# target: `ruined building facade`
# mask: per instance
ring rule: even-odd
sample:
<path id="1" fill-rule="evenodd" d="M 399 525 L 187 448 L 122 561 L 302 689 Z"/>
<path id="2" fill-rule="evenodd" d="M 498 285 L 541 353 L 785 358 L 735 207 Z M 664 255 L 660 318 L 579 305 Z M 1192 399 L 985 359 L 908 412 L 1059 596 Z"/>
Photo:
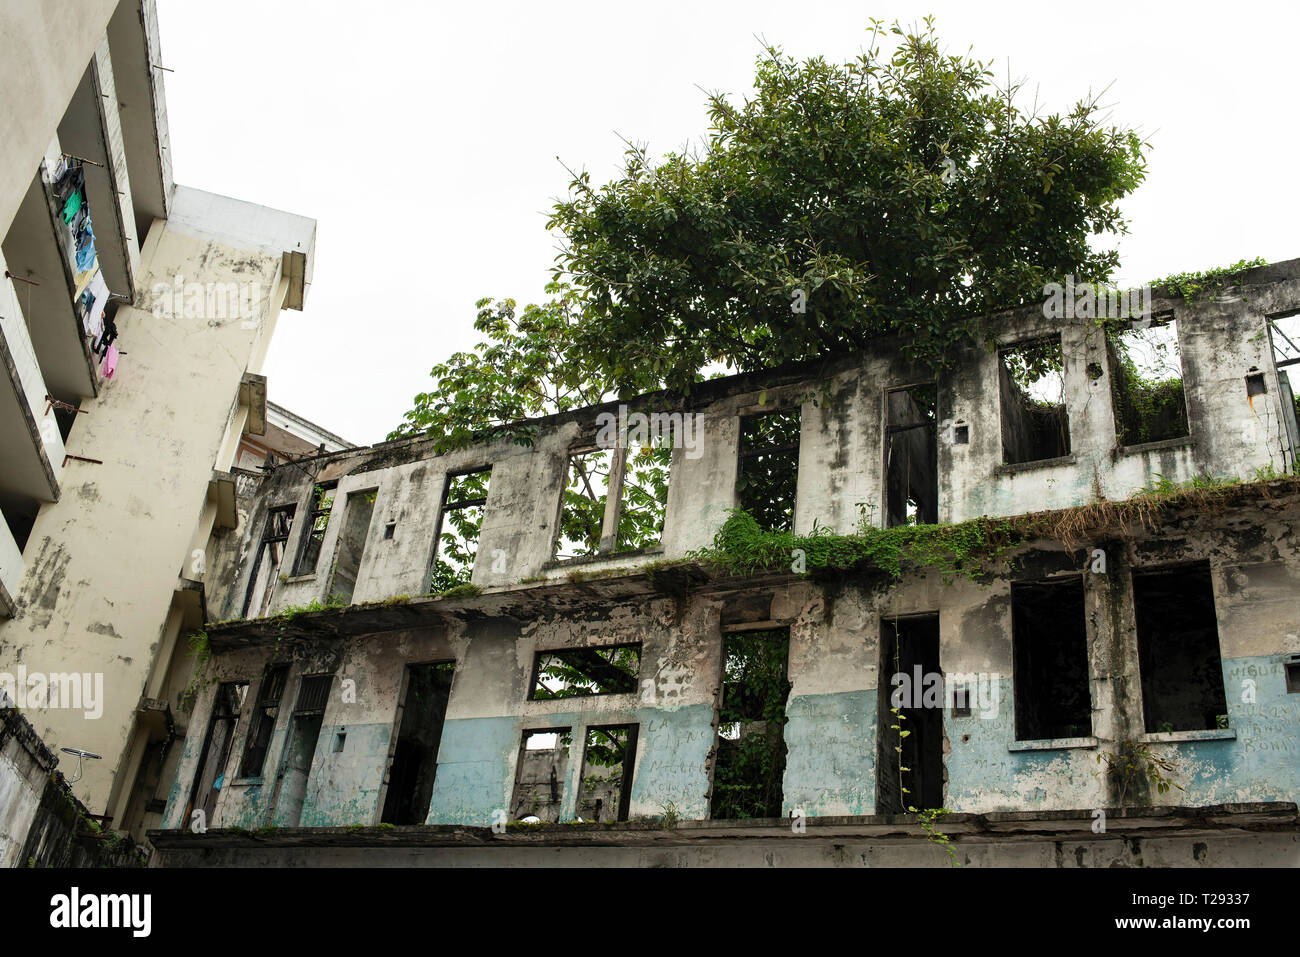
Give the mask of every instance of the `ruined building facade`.
<path id="1" fill-rule="evenodd" d="M 686 401 L 660 395 L 552 416 L 485 443 L 439 453 L 435 436 L 412 437 L 284 465 L 240 490 L 240 533 L 209 559 L 209 624 L 198 642 L 204 657 L 162 826 L 149 834 L 162 864 L 303 863 L 947 864 L 929 829 L 948 835 L 960 864 L 1300 864 L 1300 567 L 1296 416 L 1285 323 L 1300 310 L 1300 260 L 1252 270 L 1235 286 L 1194 302 L 1155 296 L 1151 318 L 1105 324 L 1028 307 L 990 319 L 989 341 L 971 346 L 937 382 L 902 361 L 895 342 L 827 362 L 707 381 Z M 864 530 L 992 520 L 966 528 L 987 538 L 1008 530 L 998 519 L 1054 509 L 1056 535 L 1030 536 L 976 568 L 905 559 L 895 575 L 884 552 L 827 562 L 817 543 L 852 549 Z M 700 553 L 716 544 L 737 549 L 764 529 L 793 530 L 792 547 L 745 571 Z M 1149 334 L 1170 373 L 1149 373 L 1124 343 Z M 672 451 L 632 447 L 668 430 Z M 947 810 L 930 827 L 907 808 Z"/>

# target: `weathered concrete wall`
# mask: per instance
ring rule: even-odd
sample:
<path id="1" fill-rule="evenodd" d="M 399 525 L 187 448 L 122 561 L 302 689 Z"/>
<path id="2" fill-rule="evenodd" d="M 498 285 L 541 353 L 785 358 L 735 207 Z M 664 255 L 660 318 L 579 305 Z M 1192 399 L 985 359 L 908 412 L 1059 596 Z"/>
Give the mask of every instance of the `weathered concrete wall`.
<path id="1" fill-rule="evenodd" d="M 102 753 L 107 760 L 92 763 L 75 788 L 90 807 L 105 807 L 138 704 L 155 669 L 165 671 L 172 662 L 158 660 L 179 576 L 191 577 L 190 544 L 202 520 L 212 470 L 230 465 L 218 460 L 242 378 L 272 330 L 285 293 L 281 278 L 283 242 L 297 229 L 295 242 L 311 242 L 313 222 L 190 189 L 176 188 L 173 220 L 155 223 L 142 254 L 141 288 L 151 291 L 133 306 L 123 305 L 115 319 L 127 354 L 96 400 L 86 402 L 68 441 L 67 452 L 100 462 L 72 462 L 64 472 L 62 500 L 41 510 L 28 542 L 25 573 L 14 620 L 0 624 L 0 659 L 10 666 L 25 665 L 29 672 L 59 673 L 73 660 L 81 672 L 103 672 L 103 717 L 89 718 L 81 709 L 42 709 L 29 713 L 42 738 L 55 747 L 70 745 Z M 186 282 L 228 284 L 258 295 L 248 315 L 176 315 L 170 301 L 176 275 Z M 237 239 L 242 222 L 255 213 L 263 231 Z M 160 297 L 167 300 L 160 316 L 153 313 Z"/>

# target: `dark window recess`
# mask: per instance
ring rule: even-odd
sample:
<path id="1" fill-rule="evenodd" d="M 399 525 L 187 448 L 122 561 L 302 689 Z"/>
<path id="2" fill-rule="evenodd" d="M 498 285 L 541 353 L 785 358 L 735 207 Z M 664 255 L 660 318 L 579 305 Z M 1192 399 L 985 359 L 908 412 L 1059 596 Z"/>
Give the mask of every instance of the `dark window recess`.
<path id="1" fill-rule="evenodd" d="M 762 528 L 772 530 L 792 530 L 797 487 L 800 434 L 800 413 L 798 409 L 784 411 L 747 416 L 740 419 L 740 436 L 736 487 L 738 507 L 753 517 Z"/>
<path id="2" fill-rule="evenodd" d="M 1265 378 L 1262 373 L 1254 373 L 1246 376 L 1247 396 L 1250 397 L 1266 394 L 1267 390 L 1266 385 Z"/>
<path id="3" fill-rule="evenodd" d="M 454 672 L 454 662 L 407 666 L 406 690 L 402 702 L 400 721 L 381 822 L 397 825 L 425 824 L 430 811 L 440 743 Z"/>
<path id="4" fill-rule="evenodd" d="M 999 355 L 999 387 L 1001 403 L 1001 426 L 1004 464 L 1020 464 L 1062 457 L 1070 453 L 1069 421 L 1064 398 L 1064 364 L 1060 337 L 1055 337 L 1022 344 L 1001 351 Z"/>
<path id="5" fill-rule="evenodd" d="M 1107 345 L 1111 370 L 1111 385 L 1117 436 L 1120 445 L 1127 446 L 1182 437 L 1190 434 L 1176 321 L 1169 320 L 1143 329 L 1107 330 Z"/>
<path id="6" fill-rule="evenodd" d="M 1011 584 L 1016 738 L 1023 741 L 1089 736 L 1092 732 L 1090 687 L 1088 671 L 1086 623 L 1083 582 L 1081 576 L 1068 579 Z"/>
<path id="7" fill-rule="evenodd" d="M 1286 690 L 1288 694 L 1296 693 L 1300 693 L 1300 660 L 1284 662 Z"/>
<path id="8" fill-rule="evenodd" d="M 189 800 L 183 818 L 182 827 L 188 829 L 193 822 L 192 813 L 199 809 L 204 812 L 203 826 L 212 826 L 218 798 L 225 783 L 225 775 L 235 731 L 248 691 L 248 682 L 233 682 L 219 685 Z"/>
<path id="9" fill-rule="evenodd" d="M 624 821 L 628 819 L 638 728 L 637 724 L 587 728 L 576 813 L 582 820 L 595 822 Z"/>
<path id="10" fill-rule="evenodd" d="M 532 700 L 539 700 L 596 695 L 630 693 L 636 691 L 642 645 L 638 643 L 598 648 L 580 648 L 538 652 L 535 658 Z"/>
<path id="11" fill-rule="evenodd" d="M 293 504 L 269 509 L 260 545 L 252 566 L 241 614 L 245 618 L 263 618 L 269 609 L 274 592 L 279 579 L 279 571 L 283 562 L 287 540 L 291 532 L 296 508 Z"/>
<path id="12" fill-rule="evenodd" d="M 778 818 L 783 815 L 783 782 L 787 753 L 785 737 L 786 705 L 791 685 L 787 673 L 789 638 L 788 629 L 731 633 L 723 638 L 724 671 L 710 809 L 710 816 L 715 819 Z"/>
<path id="13" fill-rule="evenodd" d="M 943 807 L 943 707 L 945 703 L 939 655 L 939 615 L 929 615 L 881 621 L 881 691 L 878 696 L 877 775 L 877 814 L 901 814 L 910 806 L 928 810 Z M 891 712 L 896 691 L 903 720 Z M 938 682 L 937 691 L 925 698 L 927 682 Z M 894 676 L 906 676 L 906 685 L 894 681 Z M 921 677 L 921 687 L 915 683 L 918 672 Z"/>
<path id="14" fill-rule="evenodd" d="M 551 728 L 524 732 L 518 763 L 510 817 L 514 820 L 533 818 L 545 822 L 558 822 L 560 818 L 572 737 L 570 728 Z"/>
<path id="15" fill-rule="evenodd" d="M 887 392 L 886 397 L 885 456 L 886 484 L 886 528 L 907 524 L 934 524 L 938 522 L 937 437 L 935 388 L 931 385 Z"/>
<path id="16" fill-rule="evenodd" d="M 316 484 L 313 488 L 306 528 L 302 536 L 297 557 L 292 570 L 292 576 L 306 575 L 315 573 L 334 500 L 334 494 L 337 487 L 337 481 Z"/>
<path id="17" fill-rule="evenodd" d="M 1133 572 L 1133 594 L 1146 729 L 1148 733 L 1226 728 L 1227 711 L 1210 567 L 1207 561 L 1191 565 Z"/>
<path id="18" fill-rule="evenodd" d="M 301 681 L 296 704 L 290 720 L 287 738 L 273 796 L 271 820 L 277 826 L 297 827 L 300 821 L 311 770 L 333 679 L 330 675 L 304 676 Z"/>
<path id="19" fill-rule="evenodd" d="M 277 720 L 288 671 L 288 666 L 277 666 L 268 670 L 264 676 L 259 689 L 257 706 L 252 716 L 239 773 L 241 777 L 261 776 L 270 741 Z"/>
<path id="20" fill-rule="evenodd" d="M 39 511 L 40 505 L 38 501 L 20 496 L 11 496 L 0 493 L 0 510 L 20 553 L 24 551 Z"/>
<path id="21" fill-rule="evenodd" d="M 439 514 L 430 581 L 430 592 L 436 594 L 461 584 L 470 583 L 475 563 L 490 480 L 491 469 L 485 469 L 448 477 Z"/>
<path id="22" fill-rule="evenodd" d="M 333 575 L 329 591 L 331 600 L 349 604 L 354 593 L 373 515 L 377 490 L 350 493 L 347 497 L 343 519 L 336 549 Z"/>

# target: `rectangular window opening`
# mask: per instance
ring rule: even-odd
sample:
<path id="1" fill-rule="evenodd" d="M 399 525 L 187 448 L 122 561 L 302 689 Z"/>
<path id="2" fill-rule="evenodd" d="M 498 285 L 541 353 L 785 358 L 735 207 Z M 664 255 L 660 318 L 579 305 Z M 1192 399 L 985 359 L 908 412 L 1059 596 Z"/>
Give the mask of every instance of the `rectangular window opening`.
<path id="1" fill-rule="evenodd" d="M 243 618 L 264 618 L 269 610 L 277 585 L 288 539 L 291 533 L 296 506 L 288 505 L 269 509 L 262 538 L 252 568 L 241 613 Z"/>
<path id="2" fill-rule="evenodd" d="M 741 417 L 736 490 L 738 507 L 753 517 L 762 528 L 769 530 L 792 530 L 797 488 L 801 420 L 800 409 L 794 409 L 749 415 Z"/>
<path id="3" fill-rule="evenodd" d="M 1144 328 L 1131 327 L 1122 330 L 1108 329 L 1107 338 L 1117 435 L 1120 445 L 1129 446 L 1182 437 L 1190 435 L 1180 348 L 1176 320 L 1153 321 Z"/>
<path id="4" fill-rule="evenodd" d="M 1071 454 L 1069 420 L 1065 402 L 1063 353 L 1060 336 L 1015 345 L 999 352 L 999 381 L 1003 459 L 1005 464 L 1020 464 L 1057 458 Z"/>
<path id="5" fill-rule="evenodd" d="M 1133 572 L 1133 593 L 1146 732 L 1152 733 L 1226 728 L 1227 710 L 1211 573 L 1208 561 L 1187 565 Z"/>
<path id="6" fill-rule="evenodd" d="M 889 391 L 885 397 L 885 415 L 886 528 L 909 524 L 934 524 L 938 523 L 937 435 L 936 392 L 934 385 Z"/>
<path id="7" fill-rule="evenodd" d="M 300 683 L 297 700 L 291 717 L 281 765 L 277 775 L 272 805 L 271 821 L 277 826 L 295 827 L 299 825 L 307 791 L 307 787 L 323 723 L 323 719 L 333 679 L 332 675 L 303 676 Z"/>
<path id="8" fill-rule="evenodd" d="M 596 449 L 570 455 L 560 514 L 559 530 L 555 544 L 554 559 L 559 560 L 596 556 L 601 550 L 612 470 L 615 466 L 620 449 Z"/>
<path id="9" fill-rule="evenodd" d="M 1092 735 L 1091 698 L 1088 667 L 1085 598 L 1082 578 L 1076 576 L 1065 579 L 1035 582 L 1013 582 L 1011 588 L 1016 741 L 1082 737 Z"/>
<path id="10" fill-rule="evenodd" d="M 438 594 L 458 585 L 470 584 L 476 559 L 491 475 L 491 467 L 448 477 L 444 490 L 435 539 L 435 548 L 430 579 L 430 593 Z"/>
<path id="11" fill-rule="evenodd" d="M 315 573 L 334 500 L 337 480 L 316 484 L 312 491 L 306 529 L 302 536 L 297 557 L 293 567 L 292 576 L 310 575 Z"/>
<path id="12" fill-rule="evenodd" d="M 597 822 L 624 821 L 628 819 L 638 726 L 633 724 L 604 727 L 589 727 L 586 733 L 576 814 L 581 820 Z"/>
<path id="13" fill-rule="evenodd" d="M 537 652 L 535 657 L 533 690 L 529 698 L 537 700 L 636 692 L 642 645 L 637 643 L 595 648 L 579 648 Z"/>
<path id="14" fill-rule="evenodd" d="M 194 810 L 203 810 L 205 826 L 213 825 L 217 801 L 225 784 L 225 774 L 237 725 L 245 703 L 249 687 L 248 682 L 232 682 L 219 684 L 188 805 L 182 817 L 188 827 Z"/>
<path id="15" fill-rule="evenodd" d="M 560 818 L 572 738 L 572 728 L 565 727 L 525 731 L 520 748 L 514 793 L 511 804 L 511 819 L 532 822 L 558 822 Z"/>
<path id="16" fill-rule="evenodd" d="M 282 665 L 267 669 L 259 688 L 257 707 L 252 716 L 239 773 L 241 777 L 253 777 L 262 775 L 268 747 L 278 716 L 281 698 L 283 694 L 289 667 Z"/>
<path id="17" fill-rule="evenodd" d="M 342 526 L 336 547 L 334 569 L 329 591 L 331 602 L 350 604 L 354 593 L 369 533 L 377 494 L 376 489 L 351 493 L 347 496 Z"/>
<path id="18" fill-rule="evenodd" d="M 910 806 L 926 809 L 943 807 L 943 711 L 945 703 L 944 678 L 940 663 L 939 614 L 881 620 L 880 690 L 878 694 L 877 777 L 877 813 L 901 814 Z M 896 707 L 901 711 L 902 721 L 890 710 Z"/>
<path id="19" fill-rule="evenodd" d="M 1300 397 L 1290 377 L 1295 367 L 1300 366 L 1300 313 L 1269 317 L 1268 323 L 1274 366 L 1278 378 L 1279 400 L 1289 453 L 1289 465 L 1292 471 L 1300 471 L 1300 423 Z"/>
<path id="20" fill-rule="evenodd" d="M 786 707 L 791 685 L 788 679 L 789 631 L 784 629 L 730 633 L 723 636 L 723 675 L 710 810 L 712 819 L 779 818 L 783 813 L 783 782 L 787 753 L 785 737 Z"/>
<path id="21" fill-rule="evenodd" d="M 430 811 L 441 739 L 455 667 L 454 661 L 431 664 L 408 665 L 406 686 L 400 710 L 400 720 L 381 821 L 397 825 L 425 824 Z"/>

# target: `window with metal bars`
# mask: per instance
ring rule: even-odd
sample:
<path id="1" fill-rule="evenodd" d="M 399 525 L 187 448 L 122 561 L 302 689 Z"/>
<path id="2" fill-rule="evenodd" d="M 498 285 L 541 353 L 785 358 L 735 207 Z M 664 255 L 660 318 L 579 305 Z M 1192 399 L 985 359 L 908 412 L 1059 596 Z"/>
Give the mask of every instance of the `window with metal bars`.
<path id="1" fill-rule="evenodd" d="M 333 679 L 333 675 L 322 675 L 318 676 L 303 676 L 294 711 L 295 715 L 322 713 L 326 710 L 329 694 Z"/>
<path id="2" fill-rule="evenodd" d="M 439 514 L 430 581 L 430 592 L 439 593 L 460 584 L 469 583 L 473 572 L 491 475 L 491 467 L 448 477 Z"/>
<path id="3" fill-rule="evenodd" d="M 296 506 L 291 504 L 270 509 L 258 551 L 253 562 L 242 610 L 242 616 L 247 618 L 251 609 L 256 609 L 254 617 L 260 617 L 269 605 L 292 527 Z"/>
<path id="4" fill-rule="evenodd" d="M 253 714 L 246 741 L 244 753 L 240 768 L 240 777 L 254 777 L 262 774 L 269 744 L 276 722 L 288 672 L 288 665 L 279 665 L 268 670 L 259 689 L 257 706 Z"/>
<path id="5" fill-rule="evenodd" d="M 337 480 L 318 484 L 313 487 L 307 526 L 302 536 L 298 554 L 292 572 L 294 576 L 313 574 L 316 570 L 335 497 L 334 493 L 337 488 Z"/>

